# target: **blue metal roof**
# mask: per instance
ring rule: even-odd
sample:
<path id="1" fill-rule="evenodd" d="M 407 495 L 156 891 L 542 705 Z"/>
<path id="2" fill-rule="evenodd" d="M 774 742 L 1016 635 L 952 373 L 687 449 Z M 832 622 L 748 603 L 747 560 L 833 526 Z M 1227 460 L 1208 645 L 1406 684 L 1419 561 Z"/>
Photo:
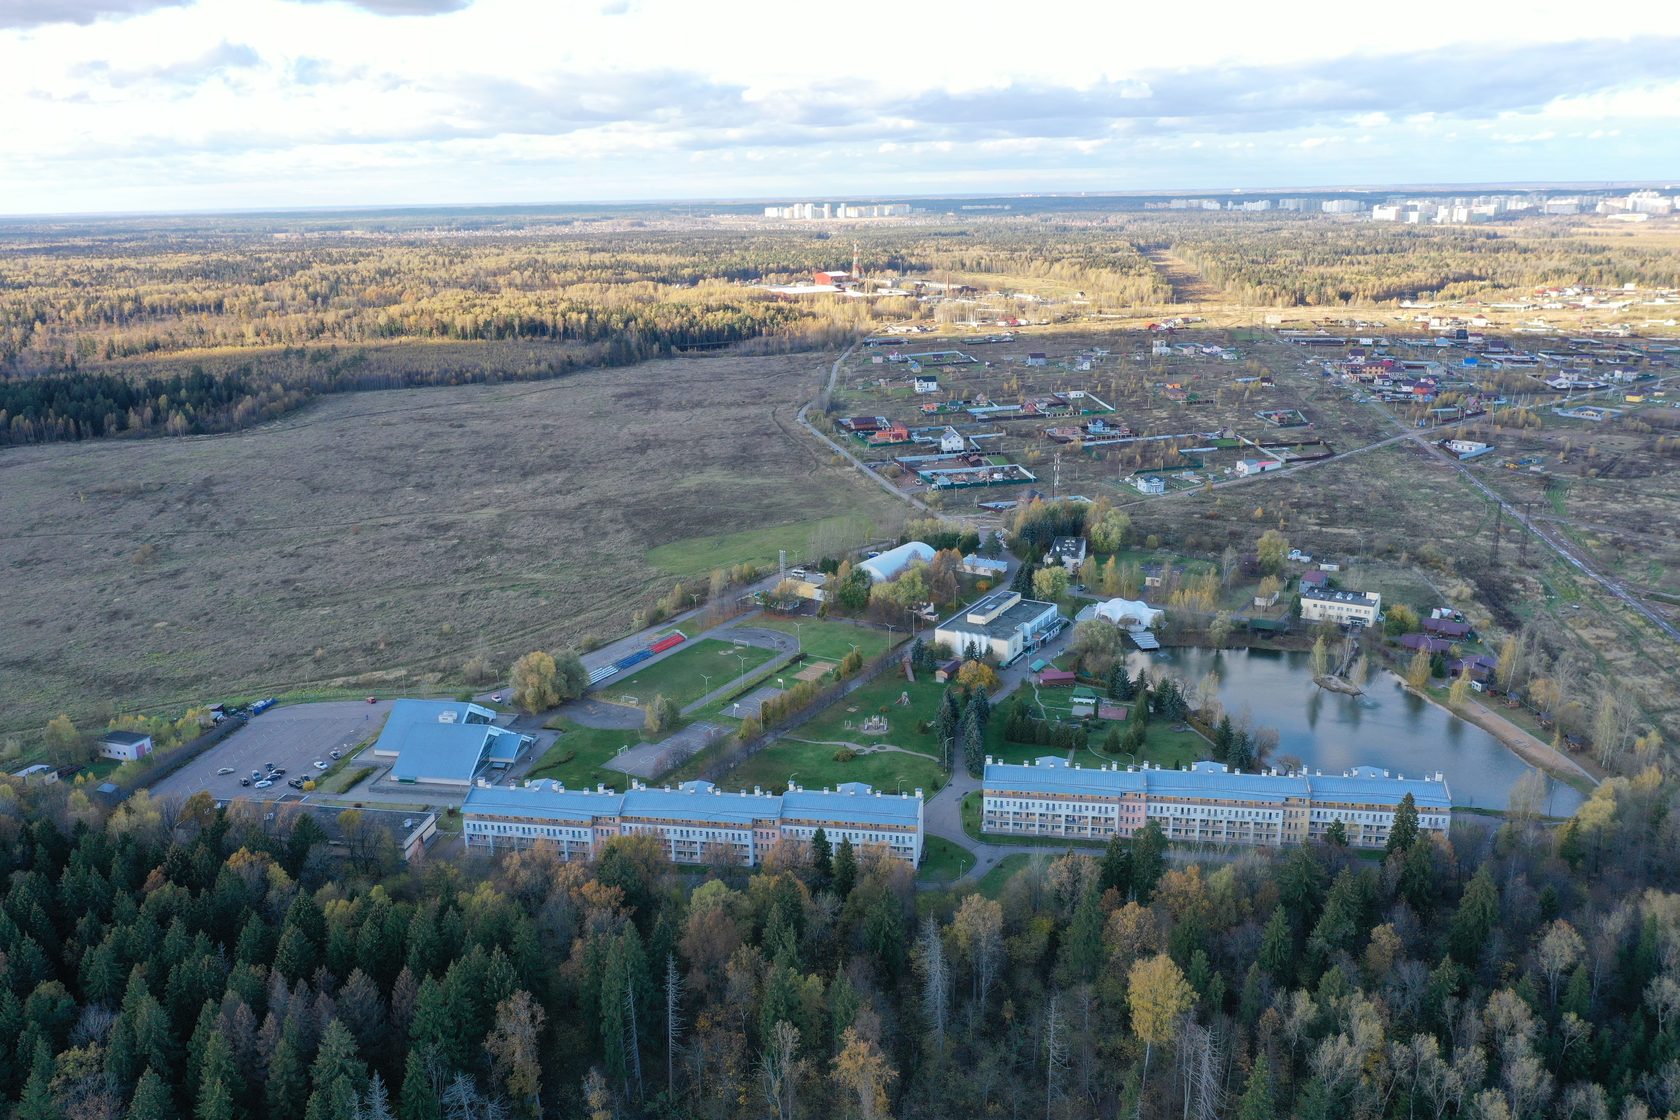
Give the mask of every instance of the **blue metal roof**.
<path id="1" fill-rule="evenodd" d="M 496 729 L 479 724 L 415 723 L 406 730 L 399 741 L 388 748 L 399 752 L 390 772 L 398 780 L 417 780 L 436 779 L 469 782 L 483 762 L 489 741 L 496 733 Z"/>
<path id="2" fill-rule="evenodd" d="M 1451 806 L 1449 789 L 1442 777 L 1396 778 L 1375 767 L 1361 767 L 1342 775 L 1233 773 L 1220 763 L 1199 762 L 1190 770 L 1163 770 L 1090 769 L 1071 767 L 1059 759 L 1034 765 L 987 763 L 982 784 L 987 791 L 1119 797 L 1128 793 L 1177 798 L 1213 798 L 1252 802 L 1279 802 L 1292 798 L 1347 804 L 1397 805 L 1408 792 L 1420 809 L 1447 811 Z"/>
<path id="3" fill-rule="evenodd" d="M 858 784 L 859 792 L 792 790 L 784 794 L 714 792 L 710 783 L 694 782 L 677 789 L 637 787 L 622 794 L 556 789 L 553 782 L 541 781 L 525 787 L 474 787 L 462 805 L 463 814 L 515 815 L 564 821 L 587 821 L 597 817 L 631 817 L 716 823 L 725 826 L 750 827 L 754 821 L 789 817 L 804 820 L 832 821 L 836 824 L 915 826 L 920 817 L 920 799 L 914 796 L 876 795 L 869 786 Z"/>

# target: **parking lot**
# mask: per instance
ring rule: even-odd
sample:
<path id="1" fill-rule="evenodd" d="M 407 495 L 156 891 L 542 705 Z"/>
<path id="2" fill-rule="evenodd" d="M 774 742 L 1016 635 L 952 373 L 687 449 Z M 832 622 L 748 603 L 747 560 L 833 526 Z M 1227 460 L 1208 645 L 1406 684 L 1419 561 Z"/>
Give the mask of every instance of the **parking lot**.
<path id="1" fill-rule="evenodd" d="M 332 763 L 332 750 L 345 750 L 376 734 L 391 708 L 391 702 L 344 701 L 274 708 L 256 717 L 222 743 L 152 788 L 155 797 L 184 797 L 206 789 L 220 802 L 238 796 L 276 798 L 297 793 L 285 783 L 292 777 L 310 778 L 319 773 L 314 762 Z M 268 789 L 240 786 L 240 778 L 250 779 L 253 770 L 265 772 L 270 763 L 288 771 Z"/>

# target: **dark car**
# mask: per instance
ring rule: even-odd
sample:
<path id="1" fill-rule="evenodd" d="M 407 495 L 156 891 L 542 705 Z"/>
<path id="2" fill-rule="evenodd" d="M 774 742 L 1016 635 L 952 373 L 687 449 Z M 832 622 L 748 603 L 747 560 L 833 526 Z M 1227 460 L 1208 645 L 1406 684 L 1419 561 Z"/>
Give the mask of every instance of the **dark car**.
<path id="1" fill-rule="evenodd" d="M 249 787 L 251 784 L 251 778 L 240 778 L 240 785 L 243 787 Z"/>
<path id="2" fill-rule="evenodd" d="M 283 776 L 287 773 L 286 768 L 282 767 L 275 767 L 270 770 L 271 776 Z"/>

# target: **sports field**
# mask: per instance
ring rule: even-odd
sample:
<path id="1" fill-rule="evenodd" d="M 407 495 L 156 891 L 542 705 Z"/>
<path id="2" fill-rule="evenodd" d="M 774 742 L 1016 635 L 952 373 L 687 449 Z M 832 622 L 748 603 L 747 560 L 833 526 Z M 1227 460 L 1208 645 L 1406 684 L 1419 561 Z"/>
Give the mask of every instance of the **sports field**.
<path id="1" fill-rule="evenodd" d="M 601 692 L 601 698 L 611 701 L 646 705 L 659 694 L 686 705 L 738 678 L 776 657 L 776 651 L 755 646 L 741 645 L 715 639 L 702 639 L 665 658 L 622 678 L 616 678 L 612 687 Z"/>

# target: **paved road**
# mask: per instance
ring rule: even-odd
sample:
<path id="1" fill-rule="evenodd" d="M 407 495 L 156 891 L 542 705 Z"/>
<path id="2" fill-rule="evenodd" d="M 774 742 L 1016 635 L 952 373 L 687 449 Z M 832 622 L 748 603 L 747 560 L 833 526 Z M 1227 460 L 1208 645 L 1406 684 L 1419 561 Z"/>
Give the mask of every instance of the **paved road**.
<path id="1" fill-rule="evenodd" d="M 879 485 L 889 493 L 921 512 L 936 516 L 942 515 L 916 496 L 903 492 L 889 480 L 867 466 L 851 451 L 816 428 L 808 419 L 808 414 L 818 401 L 809 401 L 799 409 L 796 419 L 807 431 L 849 462 L 867 478 Z M 855 342 L 838 356 L 832 366 L 829 378 L 824 389 L 824 396 L 833 392 L 842 364 L 856 347 Z"/>

